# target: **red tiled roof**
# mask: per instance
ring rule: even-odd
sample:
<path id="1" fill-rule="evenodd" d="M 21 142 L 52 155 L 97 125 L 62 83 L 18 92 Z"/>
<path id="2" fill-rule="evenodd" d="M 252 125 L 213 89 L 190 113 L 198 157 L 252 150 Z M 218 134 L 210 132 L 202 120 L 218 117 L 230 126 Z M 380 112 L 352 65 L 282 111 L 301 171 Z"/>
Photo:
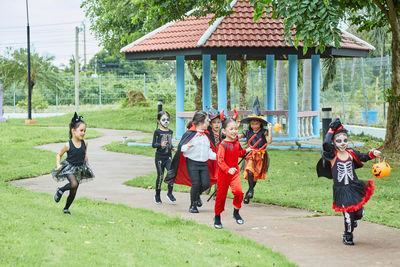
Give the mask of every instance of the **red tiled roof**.
<path id="1" fill-rule="evenodd" d="M 262 18 L 256 23 L 253 18 L 254 11 L 249 1 L 239 1 L 233 6 L 234 14 L 224 18 L 204 43 L 198 46 L 198 42 L 203 35 L 210 27 L 209 22 L 214 15 L 210 15 L 200 18 L 190 17 L 184 20 L 173 23 L 165 28 L 160 28 L 154 32 L 125 47 L 120 51 L 127 53 L 191 49 L 201 47 L 212 48 L 235 47 L 253 47 L 284 48 L 292 47 L 288 41 L 285 44 L 282 20 L 276 19 Z M 359 50 L 372 50 L 373 48 L 345 33 L 342 35 L 341 48 L 345 48 Z"/>

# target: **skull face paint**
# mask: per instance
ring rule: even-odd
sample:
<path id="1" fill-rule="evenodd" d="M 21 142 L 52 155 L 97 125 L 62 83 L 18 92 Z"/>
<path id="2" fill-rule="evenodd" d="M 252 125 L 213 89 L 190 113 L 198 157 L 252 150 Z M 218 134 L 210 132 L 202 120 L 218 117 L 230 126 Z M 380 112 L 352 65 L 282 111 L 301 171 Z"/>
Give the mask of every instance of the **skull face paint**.
<path id="1" fill-rule="evenodd" d="M 166 114 L 165 114 L 160 118 L 160 122 L 161 126 L 166 127 L 164 128 L 168 128 L 170 121 L 170 119 L 168 115 Z"/>
<path id="2" fill-rule="evenodd" d="M 341 151 L 345 151 L 347 149 L 348 145 L 348 138 L 347 134 L 343 133 L 338 133 L 340 134 L 335 135 L 334 140 L 335 141 L 333 141 L 336 148 Z"/>

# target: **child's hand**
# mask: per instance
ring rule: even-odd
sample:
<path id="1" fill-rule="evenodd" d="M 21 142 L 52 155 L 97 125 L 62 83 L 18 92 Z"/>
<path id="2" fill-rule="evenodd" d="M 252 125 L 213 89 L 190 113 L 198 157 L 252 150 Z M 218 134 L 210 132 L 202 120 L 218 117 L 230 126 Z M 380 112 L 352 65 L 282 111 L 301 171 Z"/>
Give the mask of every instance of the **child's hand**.
<path id="1" fill-rule="evenodd" d="M 177 152 L 177 149 L 176 148 L 172 148 L 173 153 L 174 152 Z"/>
<path id="2" fill-rule="evenodd" d="M 272 129 L 272 124 L 268 122 L 267 126 L 269 131 Z"/>
<path id="3" fill-rule="evenodd" d="M 193 147 L 195 145 L 191 144 L 188 144 L 187 147 L 189 149 Z"/>
<path id="4" fill-rule="evenodd" d="M 161 144 L 161 147 L 166 147 L 167 145 L 167 141 L 163 141 Z"/>
<path id="5" fill-rule="evenodd" d="M 60 164 L 57 164 L 57 170 L 60 171 L 62 167 Z"/>
<path id="6" fill-rule="evenodd" d="M 229 174 L 234 175 L 236 173 L 237 169 L 235 168 L 230 168 L 228 171 Z"/>
<path id="7" fill-rule="evenodd" d="M 382 157 L 382 153 L 378 150 L 373 149 L 373 153 L 375 157 Z"/>
<path id="8" fill-rule="evenodd" d="M 253 151 L 253 149 L 249 147 L 246 149 L 246 153 L 249 153 L 247 152 Z"/>

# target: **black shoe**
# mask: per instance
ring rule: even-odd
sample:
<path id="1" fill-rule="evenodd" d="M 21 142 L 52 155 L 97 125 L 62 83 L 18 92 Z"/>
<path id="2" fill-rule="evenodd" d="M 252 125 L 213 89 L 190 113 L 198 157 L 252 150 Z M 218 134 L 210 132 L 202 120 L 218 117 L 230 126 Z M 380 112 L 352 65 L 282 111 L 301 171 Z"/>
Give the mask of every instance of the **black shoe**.
<path id="1" fill-rule="evenodd" d="M 160 196 L 161 195 L 155 195 L 154 200 L 157 205 L 162 204 L 162 202 Z"/>
<path id="2" fill-rule="evenodd" d="M 353 228 L 355 228 L 359 225 L 358 224 L 357 220 L 354 220 L 353 223 Z"/>
<path id="3" fill-rule="evenodd" d="M 251 191 L 247 191 L 245 197 L 243 201 L 244 204 L 249 204 L 251 198 L 253 198 L 253 192 Z"/>
<path id="4" fill-rule="evenodd" d="M 60 200 L 63 194 L 63 191 L 60 190 L 60 188 L 57 188 L 57 190 L 54 196 L 54 199 L 56 203 L 57 201 L 57 204 Z"/>
<path id="5" fill-rule="evenodd" d="M 167 199 L 168 198 L 170 202 L 175 203 L 176 202 L 176 198 L 174 197 L 172 193 L 168 193 L 167 195 Z"/>
<path id="6" fill-rule="evenodd" d="M 215 215 L 214 220 L 214 227 L 217 229 L 222 229 L 223 227 L 221 222 L 220 215 Z"/>
<path id="7" fill-rule="evenodd" d="M 354 245 L 353 238 L 353 234 L 351 233 L 344 233 L 343 236 L 343 243 L 346 245 Z"/>
<path id="8" fill-rule="evenodd" d="M 202 207 L 203 203 L 200 197 L 199 198 L 197 201 L 197 205 L 196 203 L 197 207 Z"/>
<path id="9" fill-rule="evenodd" d="M 198 209 L 197 209 L 196 205 L 191 205 L 189 209 L 189 212 L 192 213 L 199 213 Z"/>
<path id="10" fill-rule="evenodd" d="M 68 209 L 64 209 L 63 212 L 64 214 L 71 215 L 70 211 Z"/>
<path id="11" fill-rule="evenodd" d="M 234 219 L 236 220 L 237 224 L 244 224 L 244 220 L 242 218 L 239 213 L 239 212 L 240 211 L 235 209 L 233 215 Z"/>

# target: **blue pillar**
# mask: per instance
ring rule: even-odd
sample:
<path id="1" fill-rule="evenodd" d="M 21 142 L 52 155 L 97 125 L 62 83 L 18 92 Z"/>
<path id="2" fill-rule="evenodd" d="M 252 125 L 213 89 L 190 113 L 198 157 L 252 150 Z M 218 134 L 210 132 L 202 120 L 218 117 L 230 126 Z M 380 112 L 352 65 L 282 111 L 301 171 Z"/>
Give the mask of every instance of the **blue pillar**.
<path id="1" fill-rule="evenodd" d="M 226 55 L 217 55 L 217 62 L 218 82 L 218 109 L 220 112 L 223 108 L 227 113 L 227 84 L 226 63 Z"/>
<path id="2" fill-rule="evenodd" d="M 209 55 L 202 55 L 202 82 L 203 102 L 203 110 L 206 110 L 206 106 L 211 107 L 211 65 L 210 67 L 211 56 Z"/>
<path id="3" fill-rule="evenodd" d="M 298 78 L 298 62 L 297 55 L 289 55 L 289 69 L 288 67 L 289 75 L 289 98 L 288 109 L 289 107 L 288 113 L 289 119 L 288 117 L 289 123 L 289 139 L 296 139 L 298 136 L 298 117 L 297 119 L 298 111 L 298 96 L 297 92 Z"/>
<path id="4" fill-rule="evenodd" d="M 312 55 L 311 60 L 312 58 L 312 82 L 311 86 L 312 92 L 312 100 L 311 107 L 312 111 L 320 111 L 320 56 L 318 55 Z M 316 136 L 320 136 L 319 122 L 320 118 L 319 116 L 313 118 L 313 134 Z"/>
<path id="5" fill-rule="evenodd" d="M 176 56 L 176 128 L 175 135 L 176 133 L 176 138 L 180 139 L 184 133 L 185 126 L 184 125 L 184 118 L 179 118 L 178 116 L 178 112 L 184 112 L 184 83 L 185 77 L 184 79 L 185 65 L 184 56 Z"/>
<path id="6" fill-rule="evenodd" d="M 275 78 L 274 61 L 274 55 L 267 55 L 266 58 L 267 63 L 266 61 L 267 87 L 267 110 L 271 111 L 276 109 L 275 108 L 275 87 L 274 82 Z M 267 118 L 268 122 L 273 123 L 273 116 L 268 114 Z"/>

